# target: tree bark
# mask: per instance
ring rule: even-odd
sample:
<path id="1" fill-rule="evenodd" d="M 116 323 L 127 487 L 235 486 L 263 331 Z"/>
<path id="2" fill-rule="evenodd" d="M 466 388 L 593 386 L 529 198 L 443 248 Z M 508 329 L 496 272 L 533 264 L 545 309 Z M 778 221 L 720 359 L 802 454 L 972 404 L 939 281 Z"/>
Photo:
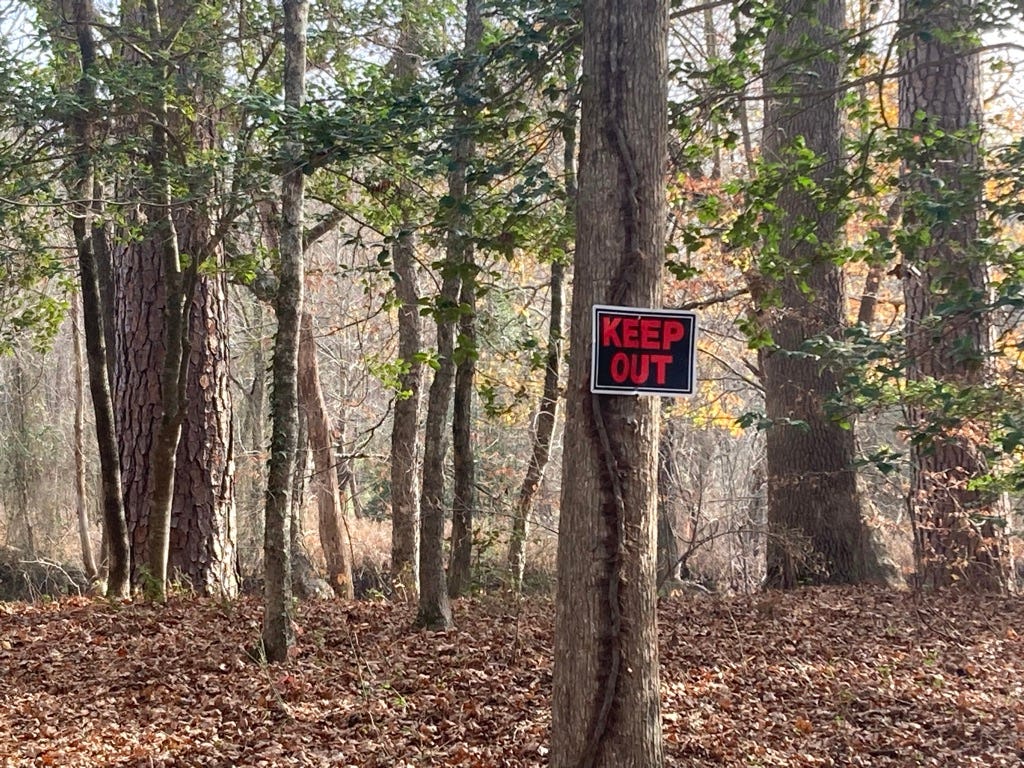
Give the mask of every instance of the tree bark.
<path id="1" fill-rule="evenodd" d="M 663 424 L 659 450 L 657 484 L 657 584 L 659 591 L 666 582 L 679 576 L 680 564 L 679 542 L 676 531 L 677 518 L 674 494 L 678 482 L 673 471 L 676 448 L 675 431 L 670 423 Z M 692 541 L 695 531 L 687 531 Z"/>
<path id="2" fill-rule="evenodd" d="M 183 431 L 177 454 L 169 555 L 171 572 L 185 580 L 200 594 L 230 597 L 237 596 L 239 585 L 235 496 L 233 405 L 229 383 L 229 350 L 226 281 L 225 273 L 202 276 L 198 281 L 192 303 L 189 335 L 191 339 Z M 200 253 L 209 237 L 207 231 L 201 231 L 190 253 Z M 218 248 L 217 261 L 223 260 Z"/>
<path id="3" fill-rule="evenodd" d="M 94 69 L 96 53 L 92 29 L 94 11 L 90 0 L 75 0 L 73 8 L 81 71 L 78 88 L 80 111 L 72 121 L 72 129 L 78 144 L 75 163 L 76 177 L 73 187 L 72 225 L 79 267 L 90 394 L 93 405 L 100 469 L 108 596 L 127 598 L 130 590 L 130 562 L 127 527 L 123 502 L 120 464 L 108 365 L 107 335 L 104 318 L 110 318 L 112 306 L 103 302 L 93 232 L 93 193 L 95 186 L 93 134 L 95 91 Z"/>
<path id="4" fill-rule="evenodd" d="M 988 315 L 973 308 L 988 297 L 988 273 L 984 257 L 977 252 L 982 186 L 980 143 L 981 117 L 979 56 L 973 49 L 977 29 L 976 8 L 972 0 L 944 0 L 938 3 L 903 0 L 900 7 L 900 28 L 905 39 L 901 48 L 899 105 L 900 125 L 909 147 L 903 169 L 903 282 L 906 313 L 907 375 L 911 381 L 969 388 L 985 386 L 990 377 L 991 339 Z M 933 406 L 911 403 L 907 414 L 912 437 L 910 507 L 915 525 L 919 583 L 929 587 L 957 586 L 973 590 L 1000 591 L 1006 587 L 1008 566 L 1006 544 L 997 522 L 1005 514 L 995 496 L 969 487 L 971 481 L 987 473 L 981 442 L 968 424 L 951 422 Z"/>
<path id="5" fill-rule="evenodd" d="M 421 510 L 420 589 L 417 625 L 434 629 L 447 629 L 452 623 L 446 572 L 444 566 L 444 533 L 445 499 L 444 463 L 447 447 L 445 432 L 456 371 L 455 348 L 455 329 L 461 318 L 460 289 L 472 248 L 465 209 L 467 197 L 467 167 L 475 150 L 475 143 L 470 132 L 472 107 L 460 101 L 453 124 L 452 154 L 448 174 L 448 202 L 443 213 L 447 237 L 445 258 L 441 268 L 442 287 L 434 308 L 437 330 L 438 365 L 429 389 L 425 430 Z M 474 30 L 481 22 L 475 0 L 467 0 L 466 9 L 465 58 L 472 60 L 478 44 L 469 45 L 474 37 L 478 42 L 482 29 Z M 459 81 L 467 85 L 476 82 L 472 72 L 464 70 Z M 476 64 L 463 61 L 463 66 L 475 70 Z"/>
<path id="6" fill-rule="evenodd" d="M 424 434 L 424 451 L 420 509 L 420 585 L 416 626 L 438 630 L 447 629 L 453 625 L 444 564 L 444 536 L 445 498 L 444 462 L 447 449 L 446 428 L 454 374 L 454 316 L 458 311 L 459 275 L 451 263 L 443 265 L 442 290 L 435 303 L 438 365 L 429 389 Z"/>
<path id="7" fill-rule="evenodd" d="M 265 569 L 264 614 L 262 637 L 264 651 L 268 660 L 283 661 L 294 643 L 290 549 L 290 489 L 297 445 L 298 420 L 297 363 L 304 283 L 303 235 L 304 176 L 301 145 L 297 139 L 287 139 L 284 149 L 285 164 L 282 176 L 279 283 L 275 304 L 278 325 L 274 344 L 271 413 L 273 423 L 267 485 L 264 554 Z M 285 106 L 295 110 L 302 108 L 305 98 L 306 44 L 308 5 L 306 0 L 283 0 L 285 61 L 284 72 Z"/>
<path id="8" fill-rule="evenodd" d="M 828 185 L 841 170 L 841 130 L 838 103 L 840 71 L 839 55 L 844 17 L 843 0 L 792 0 L 784 4 L 767 38 L 765 56 L 766 107 L 763 151 L 766 159 L 785 168 L 776 204 L 779 214 L 769 218 L 767 226 L 777 229 L 777 264 L 769 291 L 779 299 L 777 308 L 763 301 L 762 291 L 752 291 L 774 343 L 761 353 L 767 417 L 772 421 L 766 435 L 768 519 L 767 587 L 792 588 L 803 583 L 856 583 L 873 577 L 878 572 L 862 517 L 854 464 L 854 434 L 828 412 L 828 401 L 839 393 L 838 375 L 833 366 L 804 352 L 807 341 L 821 335 L 840 337 L 844 323 L 844 291 L 841 268 L 832 260 L 842 229 Z M 799 154 L 805 150 L 813 153 L 809 168 Z M 813 179 L 812 190 L 801 183 L 803 175 Z"/>
<path id="9" fill-rule="evenodd" d="M 146 216 L 151 224 L 164 292 L 163 330 L 164 354 L 160 371 L 161 411 L 149 458 L 150 509 L 147 524 L 145 593 L 156 602 L 165 599 L 168 573 L 170 534 L 177 450 L 181 435 L 186 396 L 185 385 L 189 354 L 188 321 L 192 281 L 183 268 L 172 204 L 170 169 L 171 164 L 168 103 L 165 88 L 171 77 L 169 57 L 164 49 L 164 34 L 160 9 L 157 0 L 146 0 L 145 21 L 154 78 L 153 92 L 146 97 L 150 132 L 149 162 L 151 173 Z"/>
<path id="10" fill-rule="evenodd" d="M 228 388 L 228 351 L 226 301 L 223 275 L 197 275 L 200 262 L 220 264 L 221 255 L 206 207 L 206 181 L 198 171 L 186 177 L 190 188 L 183 202 L 171 196 L 171 166 L 183 166 L 182 147 L 206 152 L 216 145 L 216 129 L 203 95 L 215 86 L 205 74 L 184 71 L 188 65 L 176 59 L 173 74 L 156 3 L 146 11 L 132 10 L 127 28 L 137 31 L 152 54 L 157 78 L 145 106 L 153 137 L 148 158 L 137 160 L 152 171 L 148 192 L 132 191 L 149 202 L 131 213 L 132 225 L 143 228 L 144 237 L 128 237 L 114 252 L 116 318 L 115 395 L 125 500 L 134 579 L 141 581 L 144 560 L 155 583 L 179 576 L 199 593 L 229 595 L 237 593 L 231 404 Z M 194 118 L 168 108 L 168 91 L 186 80 L 191 83 L 188 95 L 198 106 Z M 188 3 L 176 2 L 166 6 L 167 25 L 173 29 L 193 12 Z M 141 58 L 132 46 L 126 46 L 125 59 Z M 128 124 L 126 130 L 138 131 L 138 125 Z M 161 579 L 153 570 L 169 572 Z M 185 268 L 182 253 L 190 260 Z"/>
<path id="11" fill-rule="evenodd" d="M 75 370 L 74 375 L 75 406 L 74 413 L 74 451 L 75 475 L 76 518 L 84 572 L 91 581 L 97 578 L 98 569 L 93 552 L 89 528 L 88 501 L 85 460 L 84 417 L 85 406 L 83 370 L 86 362 L 82 347 L 78 300 L 73 300 L 71 319 Z"/>
<path id="12" fill-rule="evenodd" d="M 414 225 L 406 213 L 392 244 L 393 265 L 396 276 L 395 292 L 399 303 L 397 311 L 398 333 L 398 360 L 402 368 L 399 378 L 399 390 L 395 396 L 391 441 L 391 463 L 390 467 L 392 520 L 391 572 L 393 581 L 411 599 L 419 599 L 420 513 L 418 500 L 419 418 L 423 372 L 420 358 L 421 332 L 418 279 L 415 246 Z M 403 18 L 398 49 L 393 60 L 396 86 L 403 90 L 410 88 L 416 75 L 418 43 L 408 10 Z M 405 207 L 412 194 L 412 185 L 404 178 L 400 183 L 401 207 Z"/>
<path id="13" fill-rule="evenodd" d="M 663 763 L 657 659 L 655 572 L 656 499 L 659 411 L 654 399 L 590 394 L 591 311 L 595 303 L 643 306 L 660 305 L 666 216 L 664 179 L 667 151 L 667 1 L 655 0 L 583 0 L 583 71 L 577 235 L 566 409 L 563 474 L 558 552 L 554 663 L 551 766 L 605 766 L 609 768 L 659 768 Z"/>
<path id="14" fill-rule="evenodd" d="M 353 599 L 352 564 L 349 555 L 349 544 L 338 477 L 335 467 L 331 420 L 327 410 L 321 386 L 312 316 L 307 310 L 301 313 L 298 358 L 298 406 L 305 415 L 314 468 L 314 485 L 317 497 L 319 535 L 325 558 L 329 581 L 337 596 L 344 599 Z"/>
<path id="15" fill-rule="evenodd" d="M 477 357 L 476 340 L 476 281 L 475 246 L 467 233 L 472 229 L 468 216 L 459 209 L 465 209 L 472 191 L 466 171 L 477 150 L 473 126 L 478 107 L 473 92 L 479 85 L 478 58 L 483 34 L 483 23 L 477 0 L 467 0 L 463 70 L 456 89 L 460 99 L 454 123 L 456 165 L 461 167 L 461 178 L 449 191 L 455 201 L 452 210 L 452 233 L 456 233 L 459 269 L 461 278 L 452 425 L 453 437 L 453 489 L 451 550 L 448 574 L 448 593 L 454 597 L 466 594 L 471 585 L 473 518 L 476 501 L 475 459 L 472 439 L 473 393 Z"/>

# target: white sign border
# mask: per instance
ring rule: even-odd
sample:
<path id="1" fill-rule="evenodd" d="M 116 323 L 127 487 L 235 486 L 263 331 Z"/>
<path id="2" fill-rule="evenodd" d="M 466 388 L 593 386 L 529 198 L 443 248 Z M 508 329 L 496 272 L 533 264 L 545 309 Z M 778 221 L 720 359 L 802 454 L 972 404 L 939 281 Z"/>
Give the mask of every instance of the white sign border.
<path id="1" fill-rule="evenodd" d="M 651 396 L 668 397 L 693 396 L 697 389 L 698 380 L 697 373 L 697 344 L 699 325 L 697 313 L 689 310 L 666 308 L 647 308 L 602 304 L 593 304 L 592 309 L 592 336 L 590 382 L 590 390 L 592 394 L 631 396 Z M 692 334 L 690 362 L 691 377 L 689 389 L 644 388 L 630 387 L 597 387 L 598 359 L 599 342 L 598 337 L 598 315 L 599 311 L 610 311 L 620 314 L 628 314 L 640 316 L 660 315 L 670 317 L 684 317 L 692 319 Z"/>

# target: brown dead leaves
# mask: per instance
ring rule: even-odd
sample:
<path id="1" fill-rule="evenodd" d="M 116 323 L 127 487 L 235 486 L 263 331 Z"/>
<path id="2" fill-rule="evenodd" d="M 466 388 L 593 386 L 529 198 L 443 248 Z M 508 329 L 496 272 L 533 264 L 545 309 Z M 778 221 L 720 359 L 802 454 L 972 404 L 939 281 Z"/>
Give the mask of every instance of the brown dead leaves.
<path id="1" fill-rule="evenodd" d="M 0 766 L 387 766 L 489 766 L 514 768 L 547 765 L 552 607 L 548 601 L 530 601 L 519 612 L 514 604 L 488 599 L 457 603 L 457 629 L 446 633 L 413 632 L 410 608 L 383 603 L 309 603 L 300 609 L 301 638 L 296 654 L 286 665 L 259 665 L 247 653 L 259 637 L 260 606 L 253 602 L 175 601 L 163 609 L 77 600 L 38 606 L 0 606 Z M 669 766 L 1019 766 L 1024 747 L 1024 609 L 1018 600 L 945 595 L 914 598 L 875 590 L 825 589 L 756 598 L 683 597 L 661 606 L 663 716 Z"/>

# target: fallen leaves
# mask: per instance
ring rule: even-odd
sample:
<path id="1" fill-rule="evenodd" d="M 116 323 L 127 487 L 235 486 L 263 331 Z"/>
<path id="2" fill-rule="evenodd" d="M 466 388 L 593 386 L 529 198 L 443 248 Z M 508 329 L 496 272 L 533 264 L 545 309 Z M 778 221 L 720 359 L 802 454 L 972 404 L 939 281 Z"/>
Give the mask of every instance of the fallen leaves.
<path id="1" fill-rule="evenodd" d="M 0 766 L 328 766 L 370 768 L 445 766 L 520 768 L 548 765 L 552 605 L 547 600 L 526 601 L 520 610 L 495 598 L 456 603 L 457 629 L 442 633 L 413 631 L 411 608 L 385 603 L 314 602 L 301 606 L 297 620 L 303 632 L 294 655 L 286 664 L 260 666 L 246 654 L 259 637 L 260 606 L 257 602 L 174 601 L 164 608 L 74 599 L 50 604 L 4 606 L 0 613 Z M 772 611 L 759 610 L 767 598 L 678 597 L 660 607 L 664 734 L 669 766 L 1019 766 L 1024 752 L 1024 643 L 1015 628 L 1024 625 L 1024 609 L 1017 599 L 950 595 L 910 596 L 870 589 L 822 589 L 770 595 Z"/>

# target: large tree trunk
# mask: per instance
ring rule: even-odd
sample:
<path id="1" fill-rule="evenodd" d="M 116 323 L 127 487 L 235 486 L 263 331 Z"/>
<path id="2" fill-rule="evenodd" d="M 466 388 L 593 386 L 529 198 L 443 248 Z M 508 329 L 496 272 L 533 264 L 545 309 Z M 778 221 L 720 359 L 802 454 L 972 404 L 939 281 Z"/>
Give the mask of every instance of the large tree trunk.
<path id="1" fill-rule="evenodd" d="M 911 147 L 904 162 L 903 247 L 908 379 L 967 388 L 985 385 L 989 375 L 991 349 L 989 317 L 973 307 L 987 299 L 987 265 L 978 251 L 980 203 L 982 188 L 979 136 L 981 120 L 979 56 L 972 50 L 977 29 L 976 9 L 972 0 L 943 0 L 937 3 L 903 0 L 900 10 L 900 27 L 906 38 L 900 50 L 900 125 Z M 997 499 L 968 485 L 987 471 L 981 445 L 969 425 L 949 420 L 933 406 L 912 403 L 909 409 L 912 470 L 910 501 L 915 528 L 919 583 L 931 587 L 958 586 L 970 589 L 998 591 L 1006 585 L 1007 558 L 1003 535 L 994 522 L 1003 515 Z"/>
<path id="2" fill-rule="evenodd" d="M 232 401 L 229 384 L 229 343 L 225 275 L 200 277 L 192 304 L 190 325 L 191 353 L 186 394 L 187 400 L 183 432 L 177 455 L 170 538 L 170 566 L 173 574 L 184 579 L 200 594 L 232 597 L 238 593 L 237 536 L 234 475 L 234 436 L 232 420 Z"/>
<path id="3" fill-rule="evenodd" d="M 405 215 L 392 247 L 393 266 L 397 279 L 395 289 L 399 305 L 397 310 L 398 332 L 398 359 L 403 368 L 399 376 L 399 390 L 395 396 L 391 443 L 391 463 L 390 467 L 392 519 L 391 573 L 395 585 L 403 589 L 408 598 L 417 599 L 419 594 L 420 514 L 418 498 L 419 420 L 422 381 L 420 306 L 413 222 Z M 418 43 L 410 12 L 405 12 L 398 49 L 393 60 L 395 84 L 402 90 L 412 86 L 417 70 Z M 412 183 L 403 179 L 400 183 L 400 208 L 404 208 L 412 194 Z"/>
<path id="4" fill-rule="evenodd" d="M 285 166 L 282 178 L 279 281 L 275 304 L 277 318 L 272 375 L 271 414 L 273 423 L 267 485 L 264 554 L 265 569 L 264 612 L 262 639 L 265 654 L 270 661 L 284 661 L 294 641 L 290 549 L 290 496 L 298 433 L 298 399 L 297 364 L 304 283 L 303 232 L 304 175 L 300 141 L 286 140 L 284 148 Z M 306 37 L 308 6 L 306 0 L 283 0 L 284 20 L 284 102 L 290 109 L 301 109 L 305 99 Z"/>
<path id="5" fill-rule="evenodd" d="M 553 767 L 659 768 L 663 763 L 657 658 L 655 574 L 656 504 L 659 408 L 652 398 L 590 394 L 591 313 L 594 303 L 652 306 L 660 304 L 666 215 L 664 182 L 667 148 L 667 2 L 663 0 L 583 0 L 583 79 L 578 212 L 564 451 L 561 509 L 558 549 L 551 762 Z"/>
<path id="6" fill-rule="evenodd" d="M 151 172 L 147 184 L 147 202 L 144 207 L 147 224 L 147 236 L 152 239 L 156 263 L 164 290 L 164 304 L 162 322 L 154 331 L 161 336 L 163 359 L 159 372 L 160 410 L 152 440 L 151 454 L 147 456 L 150 492 L 145 557 L 144 592 L 152 599 L 159 601 L 165 599 L 168 573 L 169 545 L 176 459 L 183 424 L 185 401 L 185 379 L 189 355 L 188 314 L 192 282 L 183 268 L 172 204 L 170 112 L 165 88 L 171 77 L 170 57 L 165 45 L 162 15 L 157 0 L 146 0 L 143 19 L 153 79 L 150 92 L 143 94 L 143 107 L 150 136 L 147 161 Z"/>
<path id="7" fill-rule="evenodd" d="M 326 563 L 329 581 L 336 594 L 343 599 L 354 598 L 351 560 L 349 556 L 349 546 L 338 476 L 334 463 L 334 450 L 331 421 L 321 388 L 312 315 L 305 311 L 301 314 L 298 359 L 298 400 L 300 409 L 305 415 L 314 468 L 314 485 L 316 489 L 320 540 Z"/>
<path id="8" fill-rule="evenodd" d="M 169 107 L 160 86 L 173 78 L 168 64 L 156 64 L 151 109 L 150 186 L 148 207 L 134 211 L 134 224 L 144 227 L 145 237 L 128 239 L 114 251 L 116 324 L 115 395 L 123 481 L 134 578 L 141 582 L 144 566 L 158 591 L 169 576 L 182 578 L 200 593 L 232 595 L 237 592 L 231 419 L 228 374 L 226 299 L 222 276 L 197 276 L 199 262 L 219 256 L 200 181 L 192 179 L 188 203 L 177 204 L 171 194 L 170 166 L 182 164 L 174 155 L 183 145 L 205 151 L 215 146 L 216 129 L 205 109 L 199 109 L 191 122 Z M 166 43 L 158 6 L 151 1 L 144 15 L 149 46 L 156 55 Z M 166 8 L 171 27 L 182 23 L 193 10 L 184 2 Z M 142 12 L 135 8 L 128 20 L 138 28 Z M 193 98 L 202 108 L 205 80 Z M 130 50 L 125 57 L 139 56 Z M 190 263 L 184 267 L 182 253 Z"/>
<path id="9" fill-rule="evenodd" d="M 838 375 L 832 366 L 803 352 L 807 340 L 820 335 L 840 336 L 843 325 L 844 299 L 842 272 L 832 259 L 840 234 L 840 221 L 827 190 L 830 179 L 841 172 L 841 128 L 838 108 L 841 38 L 844 19 L 842 0 L 792 0 L 784 4 L 767 38 L 765 56 L 766 107 L 763 151 L 767 160 L 788 169 L 794 178 L 783 178 L 777 200 L 778 215 L 764 225 L 777 230 L 779 268 L 764 270 L 780 305 L 759 302 L 764 297 L 756 290 L 752 292 L 775 344 L 761 354 L 767 416 L 772 422 L 766 436 L 768 504 L 767 586 L 791 588 L 801 583 L 856 583 L 875 573 L 867 529 L 863 522 L 854 466 L 854 433 L 828 414 L 827 402 L 838 393 Z M 801 165 L 802 146 L 815 154 L 809 168 Z M 805 175 L 813 179 L 814 189 L 808 190 L 798 178 Z"/>

